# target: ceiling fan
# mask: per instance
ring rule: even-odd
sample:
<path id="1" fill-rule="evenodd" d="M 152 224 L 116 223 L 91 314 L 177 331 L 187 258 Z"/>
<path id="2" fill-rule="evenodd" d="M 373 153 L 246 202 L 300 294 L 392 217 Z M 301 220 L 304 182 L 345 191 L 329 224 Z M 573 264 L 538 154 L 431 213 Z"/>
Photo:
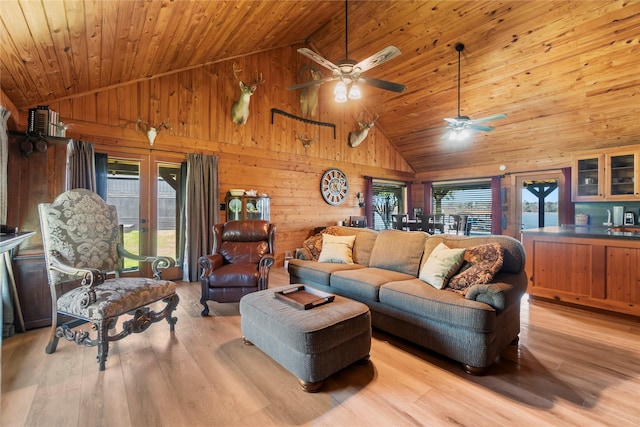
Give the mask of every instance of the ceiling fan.
<path id="1" fill-rule="evenodd" d="M 460 69 L 460 59 L 461 53 L 464 49 L 464 44 L 460 43 L 456 43 L 455 48 L 458 53 L 458 116 L 454 118 L 445 118 L 444 120 L 448 123 L 447 130 L 442 136 L 441 139 L 460 140 L 466 139 L 469 135 L 469 130 L 476 130 L 488 132 L 494 130 L 495 127 L 477 124 L 480 123 L 508 117 L 505 113 L 478 119 L 471 119 L 467 116 L 462 116 L 460 113 L 460 80 L 461 76 Z"/>
<path id="2" fill-rule="evenodd" d="M 307 57 L 331 71 L 332 76 L 316 80 L 293 85 L 288 87 L 289 90 L 294 90 L 327 82 L 338 80 L 338 84 L 334 93 L 338 102 L 345 102 L 347 99 L 347 86 L 350 86 L 348 97 L 352 99 L 360 99 L 360 91 L 356 83 L 360 82 L 370 86 L 399 93 L 405 90 L 406 86 L 402 84 L 391 82 L 370 77 L 366 77 L 361 74 L 369 70 L 400 55 L 401 51 L 396 46 L 388 46 L 377 53 L 359 62 L 348 58 L 348 1 L 345 1 L 345 58 L 339 61 L 335 64 L 307 48 L 302 48 L 298 49 L 299 53 Z"/>

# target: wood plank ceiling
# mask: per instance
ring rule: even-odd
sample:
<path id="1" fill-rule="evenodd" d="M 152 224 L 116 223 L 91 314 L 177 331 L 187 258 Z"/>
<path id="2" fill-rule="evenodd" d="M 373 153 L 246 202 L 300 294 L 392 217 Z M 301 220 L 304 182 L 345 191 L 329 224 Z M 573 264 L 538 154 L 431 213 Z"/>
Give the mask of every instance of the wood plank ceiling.
<path id="1" fill-rule="evenodd" d="M 398 46 L 403 55 L 369 71 L 365 75 L 405 84 L 408 88 L 401 94 L 365 87 L 364 107 L 380 116 L 377 125 L 418 173 L 472 165 L 519 163 L 525 170 L 527 162 L 553 164 L 577 150 L 640 143 L 640 1 L 620 0 L 614 1 L 352 1 L 348 5 L 348 48 L 351 59 L 361 60 L 389 45 Z M 21 109 L 114 86 L 284 46 L 304 42 L 329 60 L 338 61 L 345 53 L 345 4 L 337 1 L 107 1 L 87 2 L 72 0 L 53 1 L 3 0 L 0 5 L 2 47 L 0 51 L 2 91 Z M 489 123 L 497 128 L 493 132 L 477 132 L 471 141 L 456 144 L 440 138 L 444 131 L 444 118 L 457 116 L 457 41 L 466 44 L 461 59 L 461 113 L 475 119 L 504 112 L 509 117 Z"/>

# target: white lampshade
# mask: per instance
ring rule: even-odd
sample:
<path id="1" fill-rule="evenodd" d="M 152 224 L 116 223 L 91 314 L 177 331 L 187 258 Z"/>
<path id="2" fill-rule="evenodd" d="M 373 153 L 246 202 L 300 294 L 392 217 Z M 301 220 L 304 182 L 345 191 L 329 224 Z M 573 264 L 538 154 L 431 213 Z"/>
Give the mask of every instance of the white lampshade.
<path id="1" fill-rule="evenodd" d="M 459 129 L 452 130 L 448 138 L 450 141 L 462 141 L 468 138 L 469 138 L 470 134 L 469 130 L 465 128 L 461 128 Z"/>
<path id="2" fill-rule="evenodd" d="M 361 92 L 358 85 L 355 83 L 353 83 L 349 91 L 348 95 L 349 99 L 353 99 L 356 100 L 361 98 Z"/>
<path id="3" fill-rule="evenodd" d="M 347 93 L 346 84 L 342 80 L 337 83 L 337 84 L 334 90 L 335 100 L 337 102 L 338 102 L 342 103 L 347 101 Z"/>

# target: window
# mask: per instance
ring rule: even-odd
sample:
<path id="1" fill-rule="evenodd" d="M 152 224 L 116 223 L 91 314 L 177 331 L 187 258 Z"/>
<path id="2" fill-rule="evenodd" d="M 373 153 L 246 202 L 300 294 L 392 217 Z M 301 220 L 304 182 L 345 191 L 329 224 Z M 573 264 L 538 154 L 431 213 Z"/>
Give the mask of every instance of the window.
<path id="1" fill-rule="evenodd" d="M 372 192 L 373 206 L 373 229 L 380 230 L 392 228 L 392 219 L 391 215 L 401 213 L 406 213 L 406 185 L 398 183 L 379 180 L 374 179 L 372 183 L 373 193 Z"/>
<path id="2" fill-rule="evenodd" d="M 480 180 L 476 181 L 465 181 L 432 183 L 432 213 L 450 215 L 464 214 L 468 215 L 468 222 L 471 228 L 471 234 L 490 234 L 492 221 L 492 193 L 490 180 Z"/>

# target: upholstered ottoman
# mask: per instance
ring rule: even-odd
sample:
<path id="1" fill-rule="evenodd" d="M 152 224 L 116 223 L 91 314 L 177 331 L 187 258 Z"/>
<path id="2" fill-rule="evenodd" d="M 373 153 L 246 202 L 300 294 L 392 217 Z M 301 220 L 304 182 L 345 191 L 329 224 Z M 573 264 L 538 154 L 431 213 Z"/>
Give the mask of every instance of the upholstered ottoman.
<path id="1" fill-rule="evenodd" d="M 303 390 L 310 392 L 318 391 L 327 377 L 357 361 L 368 361 L 371 343 L 371 320 L 369 308 L 362 303 L 338 296 L 332 302 L 306 310 L 292 306 L 277 298 L 273 294 L 296 286 L 292 285 L 255 292 L 244 296 L 240 301 L 241 327 L 245 343 L 253 344 L 297 377 Z"/>

